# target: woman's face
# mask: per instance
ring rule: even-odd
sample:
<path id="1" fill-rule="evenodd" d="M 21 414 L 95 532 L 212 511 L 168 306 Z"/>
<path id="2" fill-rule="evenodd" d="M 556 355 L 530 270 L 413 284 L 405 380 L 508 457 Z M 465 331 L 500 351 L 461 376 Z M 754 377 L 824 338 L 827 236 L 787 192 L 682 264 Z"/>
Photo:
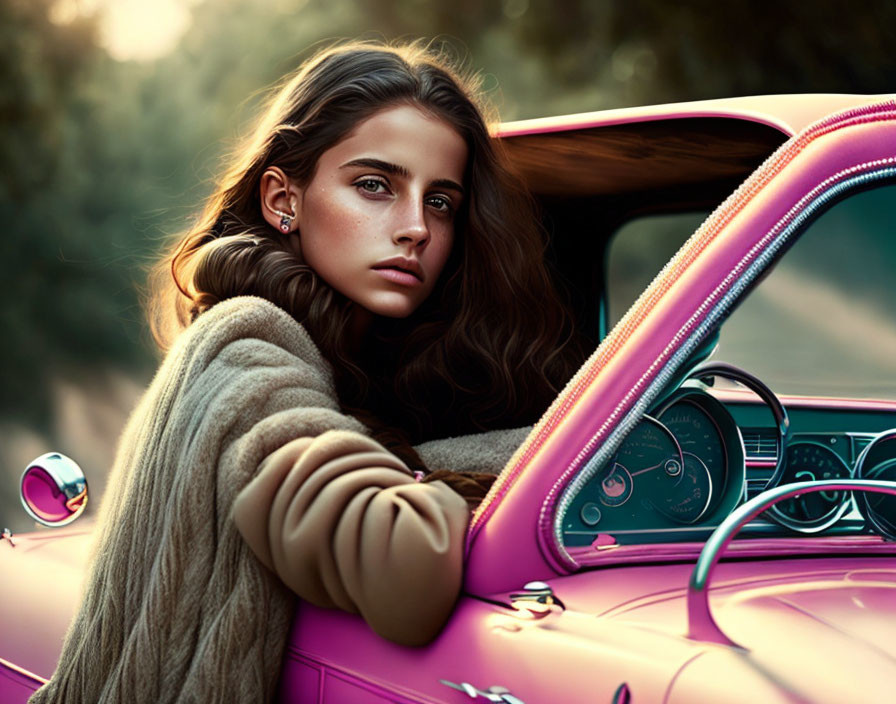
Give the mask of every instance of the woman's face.
<path id="1" fill-rule="evenodd" d="M 348 136 L 320 155 L 312 180 L 301 190 L 296 210 L 302 256 L 323 280 L 371 314 L 390 317 L 407 317 L 429 296 L 450 254 L 454 237 L 455 217 L 465 193 L 462 185 L 468 154 L 466 143 L 452 126 L 414 107 L 405 105 L 382 110 L 357 125 Z"/>

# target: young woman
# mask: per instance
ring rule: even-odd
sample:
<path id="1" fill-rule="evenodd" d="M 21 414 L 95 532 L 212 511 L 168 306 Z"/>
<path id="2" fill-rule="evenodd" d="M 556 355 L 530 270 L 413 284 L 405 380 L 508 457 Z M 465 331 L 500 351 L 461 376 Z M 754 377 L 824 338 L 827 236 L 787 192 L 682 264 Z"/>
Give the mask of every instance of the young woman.
<path id="1" fill-rule="evenodd" d="M 449 615 L 462 584 L 462 545 L 470 509 L 578 364 L 567 320 L 543 263 L 544 244 L 529 199 L 506 168 L 476 104 L 475 81 L 460 76 L 445 59 L 416 44 L 393 47 L 356 42 L 322 51 L 279 85 L 247 143 L 237 152 L 195 225 L 183 235 L 154 272 L 150 314 L 156 338 L 167 356 L 124 432 L 100 520 L 95 560 L 82 605 L 67 636 L 57 672 L 31 701 L 266 701 L 273 696 L 296 595 L 318 605 L 359 613 L 385 638 L 415 646 L 433 639 Z"/>

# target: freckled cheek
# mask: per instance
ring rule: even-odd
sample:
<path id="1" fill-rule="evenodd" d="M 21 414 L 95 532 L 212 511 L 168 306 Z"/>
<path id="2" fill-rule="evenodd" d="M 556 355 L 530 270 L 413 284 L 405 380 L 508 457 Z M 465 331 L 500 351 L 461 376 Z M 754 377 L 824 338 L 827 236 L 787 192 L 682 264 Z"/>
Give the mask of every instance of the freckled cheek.
<path id="1" fill-rule="evenodd" d="M 349 249 L 357 242 L 364 239 L 364 233 L 371 227 L 372 219 L 370 215 L 362 212 L 344 199 L 331 198 L 316 198 L 307 202 L 304 209 L 305 221 L 302 227 L 303 234 L 316 240 L 326 240 L 327 245 L 334 249 Z"/>

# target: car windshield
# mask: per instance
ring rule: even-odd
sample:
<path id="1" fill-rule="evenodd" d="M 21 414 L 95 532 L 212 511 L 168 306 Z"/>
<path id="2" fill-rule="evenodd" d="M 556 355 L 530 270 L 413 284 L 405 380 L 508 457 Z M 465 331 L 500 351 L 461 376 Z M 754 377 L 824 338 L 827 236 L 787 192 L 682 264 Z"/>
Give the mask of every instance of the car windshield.
<path id="1" fill-rule="evenodd" d="M 896 269 L 896 240 L 892 235 L 892 207 L 896 199 L 896 184 L 858 193 L 835 205 L 812 224 L 762 283 L 746 298 L 722 328 L 717 357 L 751 370 L 779 394 L 864 398 L 896 399 L 896 291 L 891 280 Z"/>
<path id="2" fill-rule="evenodd" d="M 896 293 L 891 277 L 896 268 L 896 240 L 892 236 L 891 206 L 896 200 L 896 185 L 891 184 L 853 195 L 821 215 L 723 325 L 715 358 L 733 363 L 756 374 L 777 393 L 818 396 L 896 399 L 896 326 L 894 320 Z M 606 275 L 609 322 L 612 328 L 674 253 L 709 214 L 703 211 L 640 217 L 625 223 L 610 240 Z"/>

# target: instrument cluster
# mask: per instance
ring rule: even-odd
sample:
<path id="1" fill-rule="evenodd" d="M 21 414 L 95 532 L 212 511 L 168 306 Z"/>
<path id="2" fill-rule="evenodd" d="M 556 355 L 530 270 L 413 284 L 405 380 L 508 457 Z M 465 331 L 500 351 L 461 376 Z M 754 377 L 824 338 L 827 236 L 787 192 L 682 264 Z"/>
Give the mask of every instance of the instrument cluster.
<path id="1" fill-rule="evenodd" d="M 645 416 L 628 435 L 611 461 L 590 480 L 572 502 L 564 522 L 567 544 L 577 544 L 585 537 L 611 531 L 614 536 L 625 534 L 653 533 L 660 529 L 695 527 L 708 525 L 727 515 L 744 497 L 746 473 L 743 442 L 734 420 L 722 404 L 704 391 L 695 388 L 679 390 L 655 416 Z"/>
<path id="2" fill-rule="evenodd" d="M 746 458 L 741 432 L 727 408 L 700 386 L 682 386 L 654 414 L 644 416 L 623 441 L 613 458 L 594 475 L 572 501 L 564 519 L 564 543 L 569 546 L 590 544 L 604 534 L 611 534 L 616 542 L 671 541 L 702 539 L 700 529 L 713 529 L 746 499 Z M 832 491 L 806 493 L 773 505 L 761 518 L 796 533 L 810 534 L 848 523 L 854 528 L 872 531 L 896 541 L 896 497 L 856 492 Z M 768 486 L 819 480 L 880 479 L 896 481 L 896 429 L 881 434 L 870 441 L 852 468 L 836 451 L 804 434 L 784 443 L 784 461 L 778 464 Z"/>

